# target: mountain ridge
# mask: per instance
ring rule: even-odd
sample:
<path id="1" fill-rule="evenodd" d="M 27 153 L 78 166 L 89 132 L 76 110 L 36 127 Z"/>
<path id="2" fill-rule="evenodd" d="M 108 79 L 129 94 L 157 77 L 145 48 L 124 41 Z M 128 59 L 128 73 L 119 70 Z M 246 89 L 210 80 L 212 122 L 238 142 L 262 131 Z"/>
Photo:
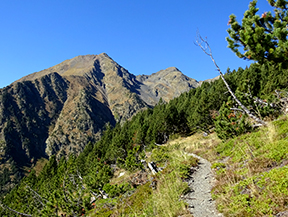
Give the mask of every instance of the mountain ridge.
<path id="1" fill-rule="evenodd" d="M 171 67 L 149 75 L 135 76 L 121 66 L 105 53 L 97 55 L 81 55 L 65 61 L 46 69 L 24 76 L 6 87 L 0 89 L 0 143 L 3 150 L 0 154 L 2 166 L 1 170 L 8 164 L 16 164 L 19 168 L 26 165 L 31 166 L 33 161 L 42 157 L 56 155 L 58 159 L 62 156 L 80 153 L 89 142 L 96 142 L 100 137 L 107 124 L 114 126 L 117 122 L 123 123 L 141 110 L 153 107 L 157 104 L 160 98 L 167 102 L 180 94 L 200 85 L 196 80 L 188 77 L 175 67 Z"/>

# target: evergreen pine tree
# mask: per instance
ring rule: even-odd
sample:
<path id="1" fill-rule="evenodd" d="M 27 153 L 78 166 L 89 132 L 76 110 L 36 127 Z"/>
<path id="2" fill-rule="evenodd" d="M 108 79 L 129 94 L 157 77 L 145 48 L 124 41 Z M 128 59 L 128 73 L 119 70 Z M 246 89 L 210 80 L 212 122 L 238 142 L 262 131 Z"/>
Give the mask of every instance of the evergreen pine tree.
<path id="1" fill-rule="evenodd" d="M 238 112 L 234 110 L 234 111 L 229 108 L 234 107 L 230 96 L 228 102 L 224 102 L 219 111 L 219 115 L 215 117 L 214 123 L 215 125 L 215 131 L 220 139 L 225 140 L 247 132 L 251 130 L 251 125 L 247 122 L 246 115 L 242 112 Z"/>
<path id="2" fill-rule="evenodd" d="M 230 37 L 226 38 L 228 42 L 228 46 L 238 57 L 250 60 L 254 60 L 262 64 L 266 62 L 270 62 L 273 64 L 279 64 L 284 67 L 288 67 L 288 43 L 287 38 L 288 32 L 287 28 L 288 18 L 288 1 L 282 0 L 268 0 L 269 4 L 274 8 L 274 15 L 270 12 L 264 12 L 260 15 L 256 13 L 260 10 L 256 6 L 257 0 L 253 0 L 249 5 L 249 9 L 244 14 L 241 24 L 236 21 L 236 17 L 234 14 L 230 15 L 230 19 L 228 23 L 231 27 L 227 30 Z M 243 47 L 244 51 L 241 51 Z"/>

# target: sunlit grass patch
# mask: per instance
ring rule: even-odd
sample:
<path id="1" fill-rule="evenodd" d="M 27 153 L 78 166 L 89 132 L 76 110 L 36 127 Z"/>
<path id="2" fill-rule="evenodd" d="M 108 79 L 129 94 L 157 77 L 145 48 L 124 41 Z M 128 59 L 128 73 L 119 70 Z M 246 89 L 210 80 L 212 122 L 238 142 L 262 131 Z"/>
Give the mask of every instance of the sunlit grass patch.
<path id="1" fill-rule="evenodd" d="M 268 172 L 265 172 L 260 174 L 240 181 L 236 184 L 231 186 L 231 185 L 222 186 L 222 192 L 216 193 L 214 189 L 214 195 L 217 200 L 219 210 L 228 216 L 266 216 L 274 215 L 278 213 L 287 209 L 288 201 L 288 170 L 287 166 L 282 168 L 276 168 Z"/>
<path id="2" fill-rule="evenodd" d="M 90 216 L 101 216 L 101 212 L 105 216 L 109 216 L 114 217 L 119 216 L 148 217 L 152 216 L 161 217 L 165 216 L 170 217 L 179 216 L 192 217 L 192 216 L 187 209 L 186 203 L 179 198 L 190 190 L 189 185 L 183 180 L 189 177 L 192 167 L 198 165 L 198 159 L 194 158 L 184 151 L 185 147 L 182 143 L 176 142 L 172 142 L 165 145 L 161 146 L 155 148 L 146 160 L 147 163 L 153 161 L 160 167 L 164 167 L 164 169 L 155 175 L 148 175 L 148 182 L 142 185 L 139 185 L 129 196 L 129 193 L 121 195 L 110 202 L 102 199 L 97 202 L 96 207 L 90 214 Z M 128 174 L 132 176 L 132 173 L 127 171 L 119 170 L 115 175 L 110 184 L 122 183 L 129 182 L 129 178 Z M 125 172 L 123 176 L 119 177 L 120 173 L 122 173 Z M 109 202 L 113 207 L 109 208 Z M 183 141 L 180 139 L 176 139 L 176 141 Z"/>
<path id="3" fill-rule="evenodd" d="M 229 160 L 222 165 L 217 167 L 217 160 L 214 165 L 217 181 L 216 185 L 213 190 L 213 198 L 216 200 L 219 210 L 228 216 L 271 216 L 288 209 L 288 170 L 286 165 L 288 162 L 288 142 L 287 138 L 288 132 L 288 122 L 285 116 L 276 121 L 269 123 L 268 127 L 262 128 L 257 132 L 249 133 L 219 144 L 216 148 L 217 152 L 222 159 L 229 156 Z"/>
<path id="4" fill-rule="evenodd" d="M 191 216 L 186 208 L 186 203 L 179 199 L 181 195 L 188 191 L 189 188 L 187 183 L 182 180 L 188 177 L 190 168 L 197 165 L 198 160 L 184 152 L 181 148 L 179 143 L 174 143 L 172 144 L 168 144 L 164 149 L 168 151 L 165 153 L 169 155 L 164 158 L 159 158 L 160 162 L 169 158 L 169 162 L 166 168 L 155 176 L 155 179 L 157 183 L 157 186 L 150 198 L 146 202 L 142 207 L 145 207 L 141 216 L 177 216 L 182 215 Z M 157 153 L 156 149 L 153 154 Z M 163 150 L 163 148 L 159 148 L 159 150 Z"/>

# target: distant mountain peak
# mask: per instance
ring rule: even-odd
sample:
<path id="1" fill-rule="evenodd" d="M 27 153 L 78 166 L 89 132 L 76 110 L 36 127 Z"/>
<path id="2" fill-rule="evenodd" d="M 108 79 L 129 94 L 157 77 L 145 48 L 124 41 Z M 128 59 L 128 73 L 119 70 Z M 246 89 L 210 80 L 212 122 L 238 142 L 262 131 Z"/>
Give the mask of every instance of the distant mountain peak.
<path id="1" fill-rule="evenodd" d="M 140 97 L 146 102 L 151 105 L 155 105 L 159 100 L 161 98 L 168 102 L 170 100 L 175 97 L 179 96 L 181 93 L 189 91 L 191 88 L 195 88 L 199 86 L 199 83 L 194 79 L 188 77 L 183 74 L 178 68 L 174 67 L 170 67 L 168 68 L 157 72 L 150 75 L 139 75 L 136 77 L 138 81 L 142 83 L 140 90 Z"/>

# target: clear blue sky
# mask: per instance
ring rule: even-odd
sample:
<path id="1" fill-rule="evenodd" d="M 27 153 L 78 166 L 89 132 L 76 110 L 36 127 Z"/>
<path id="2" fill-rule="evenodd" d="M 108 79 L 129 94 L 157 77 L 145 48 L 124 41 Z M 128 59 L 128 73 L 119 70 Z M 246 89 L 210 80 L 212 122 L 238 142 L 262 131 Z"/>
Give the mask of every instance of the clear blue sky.
<path id="1" fill-rule="evenodd" d="M 114 0 L 7 0 L 1 0 L 0 8 L 0 87 L 6 86 L 25 75 L 42 70 L 79 55 L 106 53 L 117 62 L 134 74 L 151 74 L 165 68 L 174 66 L 180 69 L 184 74 L 197 80 L 204 80 L 218 75 L 212 62 L 194 43 L 197 29 L 199 29 L 202 36 L 207 36 L 216 60 L 222 71 L 226 71 L 227 67 L 234 69 L 247 66 L 251 63 L 238 58 L 228 49 L 226 40 L 228 25 L 229 15 L 234 13 L 240 22 L 243 16 L 244 11 L 248 8 L 249 0 L 223 0 L 219 1 L 211 0 L 202 1 L 186 0 Z M 266 0 L 259 0 L 258 6 L 261 13 L 270 9 Z"/>

